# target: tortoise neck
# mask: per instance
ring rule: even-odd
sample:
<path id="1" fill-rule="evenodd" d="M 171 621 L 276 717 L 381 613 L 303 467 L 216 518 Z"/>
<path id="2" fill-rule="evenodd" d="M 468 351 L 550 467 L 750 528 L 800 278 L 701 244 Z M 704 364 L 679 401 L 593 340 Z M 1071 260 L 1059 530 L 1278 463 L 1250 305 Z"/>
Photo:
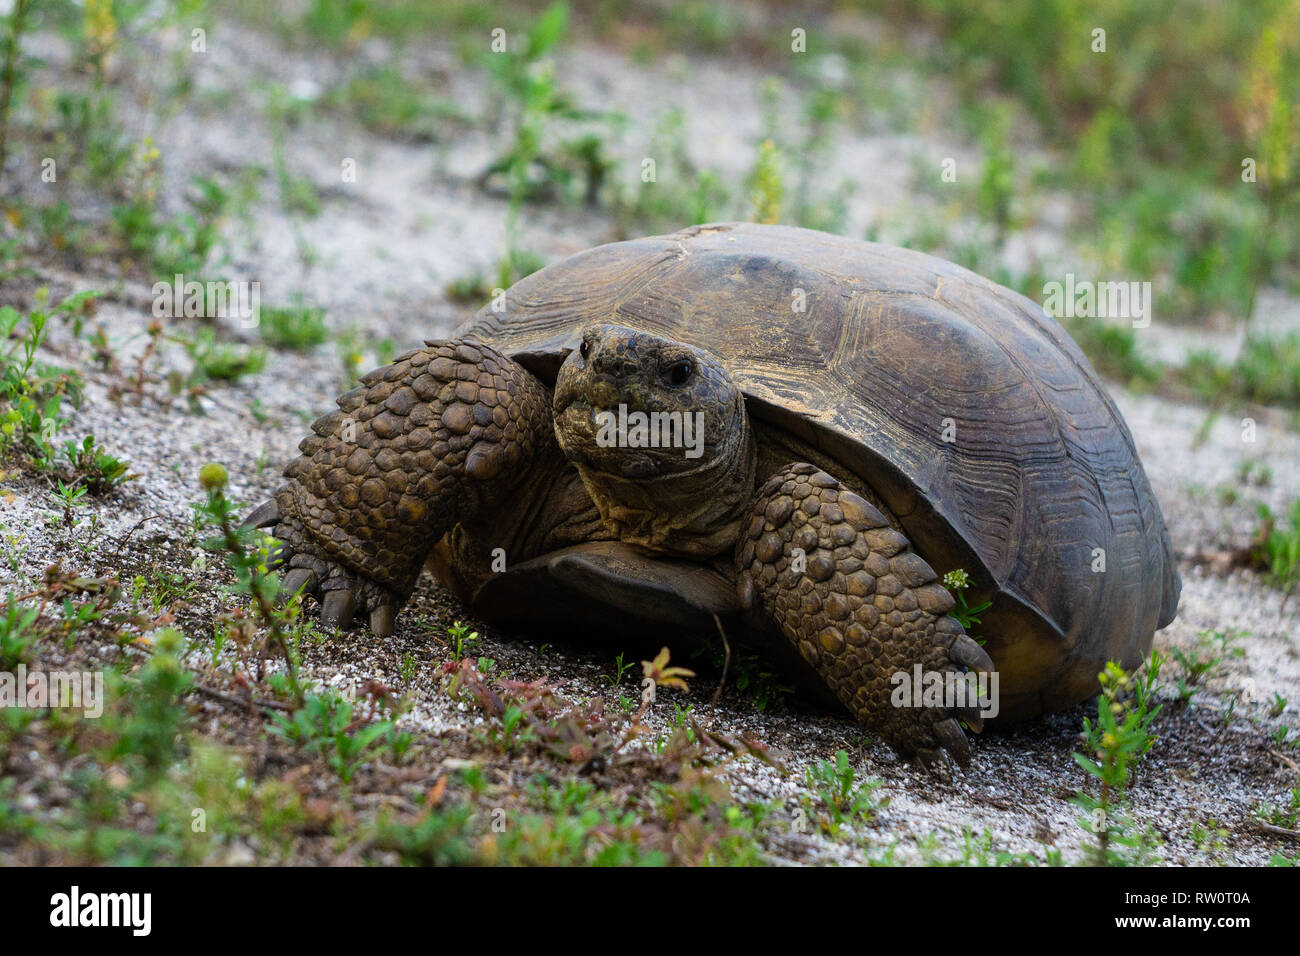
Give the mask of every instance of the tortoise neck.
<path id="1" fill-rule="evenodd" d="M 757 450 L 747 414 L 737 416 L 737 434 L 723 452 L 694 470 L 634 479 L 598 471 L 577 462 L 578 471 L 606 527 L 617 539 L 650 553 L 676 555 L 700 560 L 714 556 L 733 547 L 743 519 L 753 500 Z"/>

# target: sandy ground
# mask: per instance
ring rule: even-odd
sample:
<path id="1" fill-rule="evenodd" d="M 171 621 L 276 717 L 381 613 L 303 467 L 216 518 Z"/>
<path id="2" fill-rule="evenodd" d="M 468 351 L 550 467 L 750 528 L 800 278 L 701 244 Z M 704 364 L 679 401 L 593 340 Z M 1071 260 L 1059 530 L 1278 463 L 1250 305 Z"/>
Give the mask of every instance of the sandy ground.
<path id="1" fill-rule="evenodd" d="M 1262 420 L 1254 444 L 1243 443 L 1239 419 L 1224 415 L 1197 444 L 1206 411 L 1116 390 L 1179 552 L 1184 586 L 1180 615 L 1155 641 L 1158 649 L 1192 648 L 1203 631 L 1241 629 L 1243 656 L 1231 659 L 1189 708 L 1169 700 L 1155 727 L 1160 736 L 1134 784 L 1134 815 L 1160 835 L 1166 864 L 1259 864 L 1296 846 L 1252 827 L 1253 807 L 1283 802 L 1296 777 L 1292 747 L 1279 748 L 1269 737 L 1280 724 L 1296 727 L 1295 703 L 1278 718 L 1268 716 L 1268 698 L 1300 690 L 1300 600 L 1279 611 L 1280 595 L 1250 571 L 1220 572 L 1202 556 L 1249 541 L 1258 500 L 1279 511 L 1300 493 L 1300 437 Z M 325 307 L 332 330 L 358 329 L 369 348 L 388 338 L 400 349 L 450 331 L 468 312 L 443 296 L 448 280 L 494 267 L 505 246 L 505 204 L 482 193 L 472 182 L 493 153 L 493 131 L 467 131 L 433 147 L 385 141 L 338 117 L 323 114 L 289 133 L 294 174 L 312 179 L 325 199 L 321 216 L 292 223 L 280 210 L 272 177 L 266 177 L 251 227 L 230 223 L 223 276 L 260 280 L 264 302 L 286 301 L 296 291 Z M 265 371 L 203 396 L 199 415 L 155 385 L 142 400 L 109 397 L 119 380 L 92 367 L 88 345 L 57 328 L 50 342 L 51 359 L 84 369 L 88 398 L 67 433 L 93 433 L 140 477 L 97 506 L 102 542 L 89 557 L 47 520 L 50 502 L 41 485 L 21 476 L 7 475 L 0 515 L 19 574 L 35 580 L 52 561 L 93 574 L 118 566 L 180 570 L 199 581 L 190 609 L 199 621 L 222 600 L 211 574 L 192 568 L 199 550 L 185 545 L 200 464 L 219 460 L 231 470 L 233 496 L 253 504 L 272 490 L 310 420 L 347 384 L 333 344 L 306 354 L 274 352 Z M 1085 782 L 1071 755 L 1088 706 L 973 741 L 974 766 L 946 784 L 899 760 L 842 716 L 797 703 L 784 712 L 760 712 L 732 690 L 711 707 L 712 686 L 696 683 L 689 700 L 704 724 L 764 740 L 791 771 L 787 776 L 748 760 L 728 771 L 738 794 L 798 803 L 804 767 L 846 748 L 860 776 L 880 778 L 889 803 L 873 826 L 834 841 L 792 829 L 766 848 L 777 862 L 862 862 L 894 844 L 899 863 L 960 857 L 966 828 L 990 836 L 994 849 L 1042 855 L 1052 845 L 1077 860 L 1082 834 L 1070 799 Z M 575 90 L 632 116 L 627 154 L 637 156 L 657 103 L 681 102 L 693 127 L 692 146 L 712 164 L 740 177 L 751 161 L 759 123 L 754 91 L 760 78 L 738 63 L 676 60 L 641 67 L 613 52 L 577 46 L 565 53 L 560 74 Z M 442 626 L 468 614 L 426 579 L 389 642 L 354 633 L 307 649 L 310 674 L 340 687 L 374 678 L 397 684 L 398 662 L 410 651 L 422 662 L 404 724 L 422 735 L 445 736 L 480 720 L 443 695 L 432 677 L 440 651 L 421 622 Z M 858 182 L 848 230 L 858 235 L 879 211 L 906 206 L 913 154 L 974 156 L 971 145 L 921 127 L 846 132 L 833 150 L 833 166 Z M 271 161 L 262 111 L 210 107 L 181 113 L 149 130 L 167 160 L 166 202 L 176 204 L 190 176 Z M 234 91 L 237 101 L 263 103 L 268 76 L 309 94 L 337 79 L 337 61 L 308 54 L 285 57 L 271 41 L 247 34 L 236 49 L 217 40 L 197 74 L 201 92 Z M 575 700 L 606 694 L 618 635 L 594 636 L 580 647 L 548 647 L 480 625 L 486 654 L 510 677 L 549 679 Z M 57 294 L 83 288 L 111 288 L 95 316 L 127 369 L 144 346 L 150 290 L 140 283 L 111 284 L 102 273 L 45 268 L 39 278 Z M 586 210 L 537 208 L 525 214 L 523 243 L 551 260 L 610 238 L 611 222 Z M 454 101 L 470 112 L 483 98 L 482 77 L 456 67 L 449 51 L 422 50 L 424 68 L 447 71 Z M 1236 472 L 1245 458 L 1272 469 L 1270 484 L 1240 488 Z M 1228 831 L 1219 845 L 1197 847 L 1190 836 L 1195 825 Z M 157 371 L 187 368 L 178 344 L 166 344 Z M 358 159 L 359 181 L 342 185 L 337 171 L 343 157 Z M 305 268 L 297 253 L 295 230 L 318 252 L 318 263 Z M 1047 218 L 1042 249 L 1067 249 Z M 1219 486 L 1239 488 L 1240 501 L 1225 506 Z M 170 331 L 190 335 L 198 323 L 174 319 Z M 1229 722 L 1222 711 L 1234 694 L 1240 698 Z M 650 718 L 667 727 L 663 701 Z M 248 336 L 233 324 L 224 330 L 232 339 Z"/>

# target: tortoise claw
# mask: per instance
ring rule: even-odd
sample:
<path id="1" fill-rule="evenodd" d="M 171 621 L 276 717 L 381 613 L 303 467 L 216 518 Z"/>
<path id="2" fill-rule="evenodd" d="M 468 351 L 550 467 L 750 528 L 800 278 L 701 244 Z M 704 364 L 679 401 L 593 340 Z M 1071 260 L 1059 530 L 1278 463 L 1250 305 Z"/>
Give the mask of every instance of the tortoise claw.
<path id="1" fill-rule="evenodd" d="M 309 569 L 303 568 L 294 568 L 284 577 L 278 599 L 282 601 L 287 601 L 299 593 L 309 593 L 315 590 L 317 583 L 317 578 L 315 573 Z"/>
<path id="2" fill-rule="evenodd" d="M 263 503 L 247 516 L 242 523 L 243 527 L 261 528 L 270 527 L 280 522 L 280 516 L 278 506 L 273 498 Z"/>
<path id="3" fill-rule="evenodd" d="M 949 649 L 949 656 L 952 661 L 963 665 L 974 671 L 991 672 L 995 669 L 991 659 L 984 649 L 967 635 L 962 634 L 955 639 Z"/>
<path id="4" fill-rule="evenodd" d="M 933 724 L 934 736 L 952 758 L 963 768 L 969 766 L 970 760 L 969 745 L 963 732 L 955 719 L 948 718 Z"/>
<path id="5" fill-rule="evenodd" d="M 958 718 L 965 723 L 970 731 L 977 734 L 982 733 L 983 729 L 983 715 L 978 706 L 972 706 L 955 709 Z"/>
<path id="6" fill-rule="evenodd" d="M 321 621 L 323 625 L 345 631 L 351 624 L 356 605 L 355 593 L 349 588 L 338 588 L 327 592 L 322 602 L 321 615 Z"/>
<path id="7" fill-rule="evenodd" d="M 922 748 L 917 750 L 914 755 L 917 762 L 928 772 L 947 783 L 951 783 L 953 778 L 950 762 L 941 749 Z"/>
<path id="8" fill-rule="evenodd" d="M 378 637 L 386 637 L 391 636 L 395 629 L 394 610 L 391 605 L 381 604 L 372 610 L 370 616 L 370 628 Z"/>

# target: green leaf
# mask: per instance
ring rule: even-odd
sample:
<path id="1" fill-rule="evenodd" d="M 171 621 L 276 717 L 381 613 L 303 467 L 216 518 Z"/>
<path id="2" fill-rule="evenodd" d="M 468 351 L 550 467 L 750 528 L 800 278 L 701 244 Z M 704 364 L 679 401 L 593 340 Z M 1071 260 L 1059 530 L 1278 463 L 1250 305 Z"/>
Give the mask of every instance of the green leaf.
<path id="1" fill-rule="evenodd" d="M 556 2 L 544 12 L 530 31 L 528 54 L 529 58 L 535 58 L 546 53 L 561 41 L 567 28 L 569 13 L 568 3 Z"/>

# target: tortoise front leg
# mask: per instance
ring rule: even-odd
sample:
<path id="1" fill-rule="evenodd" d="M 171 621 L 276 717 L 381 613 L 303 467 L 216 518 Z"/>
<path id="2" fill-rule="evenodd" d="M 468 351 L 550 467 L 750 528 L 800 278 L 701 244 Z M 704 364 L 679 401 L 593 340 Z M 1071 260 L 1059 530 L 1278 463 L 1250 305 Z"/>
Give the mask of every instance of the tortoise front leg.
<path id="1" fill-rule="evenodd" d="M 346 628 L 357 609 L 369 609 L 371 628 L 383 637 L 393 632 L 395 609 L 408 599 L 428 553 L 451 527 L 486 512 L 526 479 L 530 464 L 542 446 L 555 446 L 549 390 L 511 359 L 480 343 L 453 340 L 430 343 L 363 377 L 361 386 L 338 398 L 339 409 L 317 420 L 284 475 L 290 480 L 245 523 L 270 528 L 282 545 L 275 557 L 275 566 L 288 565 L 282 588 L 288 594 L 304 591 L 321 597 L 323 623 Z"/>
<path id="2" fill-rule="evenodd" d="M 738 589 L 744 606 L 761 605 L 856 718 L 903 753 L 933 766 L 944 749 L 963 766 L 969 761 L 969 749 L 958 718 L 977 731 L 983 727 L 978 706 L 918 706 L 922 700 L 895 707 L 895 692 L 902 674 L 910 681 L 918 663 L 924 673 L 963 675 L 965 669 L 992 671 L 992 660 L 949 614 L 955 603 L 929 566 L 877 508 L 811 464 L 797 463 L 787 467 L 761 487 L 749 522 L 737 545 Z"/>

